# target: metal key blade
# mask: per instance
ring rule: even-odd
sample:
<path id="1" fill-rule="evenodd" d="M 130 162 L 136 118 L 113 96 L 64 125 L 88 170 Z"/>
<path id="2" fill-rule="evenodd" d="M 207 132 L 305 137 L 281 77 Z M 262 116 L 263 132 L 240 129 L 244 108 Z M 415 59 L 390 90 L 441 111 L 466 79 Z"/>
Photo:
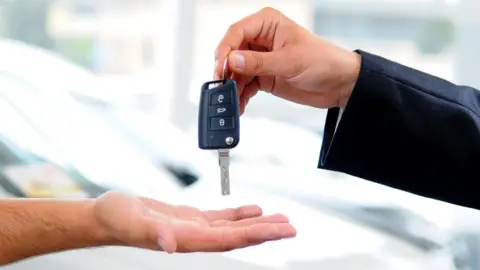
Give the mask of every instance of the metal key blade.
<path id="1" fill-rule="evenodd" d="M 218 151 L 219 161 L 221 180 L 221 192 L 223 196 L 230 195 L 230 189 L 229 168 L 229 150 L 227 149 L 219 149 Z"/>

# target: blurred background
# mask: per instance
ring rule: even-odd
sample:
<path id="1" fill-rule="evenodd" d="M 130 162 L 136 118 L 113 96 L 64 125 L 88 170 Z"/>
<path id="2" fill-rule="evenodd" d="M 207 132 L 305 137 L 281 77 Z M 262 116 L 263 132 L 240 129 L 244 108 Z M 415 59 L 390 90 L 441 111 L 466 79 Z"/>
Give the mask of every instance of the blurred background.
<path id="1" fill-rule="evenodd" d="M 312 31 L 349 49 L 363 49 L 460 84 L 480 87 L 478 72 L 480 37 L 479 1 L 469 0 L 160 0 L 0 0 L 0 193 L 2 197 L 96 197 L 108 190 L 116 189 L 173 203 L 195 205 L 201 208 L 220 208 L 249 203 L 261 204 L 267 213 L 280 212 L 287 214 L 298 230 L 297 238 L 221 254 L 168 255 L 138 249 L 110 247 L 71 251 L 31 259 L 3 268 L 12 270 L 33 269 L 255 269 L 393 269 L 480 270 L 480 217 L 478 212 L 399 191 L 346 175 L 316 169 L 326 111 L 297 105 L 262 93 L 253 99 L 241 121 L 241 144 L 231 152 L 232 196 L 221 197 L 217 153 L 198 150 L 196 125 L 200 86 L 212 78 L 215 47 L 230 24 L 266 6 L 274 7 Z M 424 179 L 434 184 L 437 179 Z"/>

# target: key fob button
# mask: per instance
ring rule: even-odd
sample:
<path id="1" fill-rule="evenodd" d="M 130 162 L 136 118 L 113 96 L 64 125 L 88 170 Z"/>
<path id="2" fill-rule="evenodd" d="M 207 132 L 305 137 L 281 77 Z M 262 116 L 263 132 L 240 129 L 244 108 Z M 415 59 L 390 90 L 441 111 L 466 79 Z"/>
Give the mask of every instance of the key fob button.
<path id="1" fill-rule="evenodd" d="M 209 106 L 209 116 L 214 116 L 212 117 L 219 116 L 231 116 L 233 115 L 230 106 L 218 105 L 214 105 L 216 106 Z"/>
<path id="2" fill-rule="evenodd" d="M 231 96 L 232 96 L 230 91 L 224 91 L 226 92 L 221 92 L 213 94 L 211 97 L 211 104 L 214 105 L 227 104 L 231 104 Z"/>
<path id="3" fill-rule="evenodd" d="M 211 130 L 225 130 L 232 129 L 234 128 L 233 117 L 212 117 L 210 123 L 211 121 L 210 126 Z"/>

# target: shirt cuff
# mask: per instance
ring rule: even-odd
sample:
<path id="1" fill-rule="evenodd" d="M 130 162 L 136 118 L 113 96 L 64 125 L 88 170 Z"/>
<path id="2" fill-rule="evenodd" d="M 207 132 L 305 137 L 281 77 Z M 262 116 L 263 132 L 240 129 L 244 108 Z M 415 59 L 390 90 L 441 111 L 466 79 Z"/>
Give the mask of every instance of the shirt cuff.
<path id="1" fill-rule="evenodd" d="M 335 136 L 336 131 L 338 128 L 340 121 L 341 120 L 344 109 L 342 108 L 340 108 L 338 115 L 338 117 L 335 128 L 334 133 Z"/>

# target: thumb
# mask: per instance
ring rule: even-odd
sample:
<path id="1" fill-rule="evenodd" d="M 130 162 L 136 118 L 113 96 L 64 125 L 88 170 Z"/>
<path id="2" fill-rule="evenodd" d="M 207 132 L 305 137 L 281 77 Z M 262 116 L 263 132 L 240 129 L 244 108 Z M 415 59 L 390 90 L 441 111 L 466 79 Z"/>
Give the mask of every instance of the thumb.
<path id="1" fill-rule="evenodd" d="M 241 51 L 237 50 L 238 51 L 233 51 L 229 54 L 228 61 L 229 70 L 242 75 L 253 76 L 281 76 L 281 68 L 283 60 L 280 52 L 261 52 L 246 50 Z"/>
<path id="2" fill-rule="evenodd" d="M 173 231 L 169 224 L 163 222 L 159 222 L 154 219 L 149 219 L 147 223 L 147 227 L 148 239 L 154 240 L 154 242 L 161 250 L 171 254 L 175 252 L 177 248 L 177 242 Z"/>

